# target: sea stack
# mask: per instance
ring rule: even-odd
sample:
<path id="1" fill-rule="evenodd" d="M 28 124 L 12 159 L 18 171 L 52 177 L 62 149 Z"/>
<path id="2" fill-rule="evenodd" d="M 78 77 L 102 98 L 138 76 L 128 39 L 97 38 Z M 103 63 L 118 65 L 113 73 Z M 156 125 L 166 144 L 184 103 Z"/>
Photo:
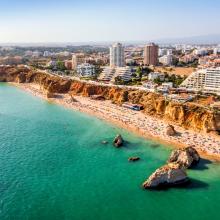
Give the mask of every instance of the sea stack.
<path id="1" fill-rule="evenodd" d="M 170 163 L 159 168 L 143 183 L 143 187 L 146 189 L 156 188 L 161 187 L 173 186 L 183 184 L 189 181 L 189 179 L 184 169 L 182 169 L 179 165 L 174 163 Z"/>
<path id="2" fill-rule="evenodd" d="M 191 167 L 199 162 L 200 158 L 200 157 L 197 151 L 193 146 L 190 146 L 185 148 L 179 149 L 172 151 L 171 155 L 168 161 L 168 163 L 175 163 L 179 164 L 179 166 L 186 169 Z"/>
<path id="3" fill-rule="evenodd" d="M 115 138 L 113 142 L 113 143 L 115 147 L 119 147 L 123 146 L 123 142 L 124 142 L 122 137 L 119 133 Z"/>

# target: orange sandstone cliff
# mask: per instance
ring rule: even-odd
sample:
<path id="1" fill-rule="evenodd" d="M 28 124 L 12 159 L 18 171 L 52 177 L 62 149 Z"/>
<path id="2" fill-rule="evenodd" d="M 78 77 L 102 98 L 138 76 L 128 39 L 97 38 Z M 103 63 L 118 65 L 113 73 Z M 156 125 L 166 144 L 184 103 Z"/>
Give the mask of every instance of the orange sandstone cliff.
<path id="1" fill-rule="evenodd" d="M 105 99 L 110 100 L 114 103 L 119 105 L 124 102 L 129 102 L 143 105 L 144 107 L 143 113 L 166 120 L 184 127 L 206 132 L 213 131 L 220 131 L 220 114 L 217 112 L 209 110 L 207 108 L 190 103 L 182 104 L 166 101 L 162 95 L 133 89 L 127 89 L 115 87 L 95 85 L 79 81 L 66 79 L 55 76 L 49 75 L 45 73 L 28 69 L 24 67 L 0 67 L 0 81 L 3 82 L 31 83 L 35 83 L 40 85 L 42 89 L 51 93 L 66 93 L 70 92 L 76 95 L 80 95 L 88 97 L 91 95 L 102 95 Z"/>

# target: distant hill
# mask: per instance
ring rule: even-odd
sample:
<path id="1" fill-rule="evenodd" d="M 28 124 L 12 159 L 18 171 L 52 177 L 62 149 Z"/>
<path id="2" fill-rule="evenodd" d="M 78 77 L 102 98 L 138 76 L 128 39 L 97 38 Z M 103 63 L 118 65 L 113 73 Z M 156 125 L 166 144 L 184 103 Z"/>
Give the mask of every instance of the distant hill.
<path id="1" fill-rule="evenodd" d="M 204 35 L 188 37 L 176 38 L 162 38 L 154 41 L 161 44 L 175 44 L 173 43 L 180 44 L 220 44 L 220 34 L 215 34 L 211 35 Z"/>

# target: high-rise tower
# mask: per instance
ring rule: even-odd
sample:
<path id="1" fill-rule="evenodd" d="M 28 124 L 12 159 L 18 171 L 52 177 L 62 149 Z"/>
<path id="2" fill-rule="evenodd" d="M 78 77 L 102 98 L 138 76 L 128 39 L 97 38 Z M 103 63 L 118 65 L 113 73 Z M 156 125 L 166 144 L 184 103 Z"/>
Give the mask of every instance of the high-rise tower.
<path id="1" fill-rule="evenodd" d="M 110 48 L 110 67 L 123 67 L 125 64 L 124 52 L 124 48 L 121 43 L 117 43 L 113 44 Z"/>
<path id="2" fill-rule="evenodd" d="M 151 44 L 146 45 L 144 49 L 144 65 L 152 65 L 156 66 L 158 62 L 158 46 L 155 44 L 153 43 L 149 43 Z"/>

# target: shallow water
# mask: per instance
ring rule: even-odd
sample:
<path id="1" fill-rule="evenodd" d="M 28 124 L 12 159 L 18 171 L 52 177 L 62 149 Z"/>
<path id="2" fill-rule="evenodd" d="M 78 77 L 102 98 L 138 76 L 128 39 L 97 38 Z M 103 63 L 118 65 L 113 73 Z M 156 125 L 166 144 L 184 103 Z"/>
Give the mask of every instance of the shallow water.
<path id="1" fill-rule="evenodd" d="M 155 169 L 164 164 L 170 153 L 171 149 L 154 142 L 143 139 L 103 121 L 81 113 L 65 109 L 60 106 L 47 102 L 6 84 L 2 83 L 0 87 L 0 220 L 13 219 L 19 220 L 28 219 L 72 219 L 81 220 L 100 219 L 104 220 L 123 219 L 146 219 L 150 220 L 185 219 L 218 219 L 218 209 L 220 205 L 220 165 L 208 162 L 203 160 L 196 169 L 187 171 L 193 182 L 185 188 L 175 188 L 167 190 L 151 191 L 141 189 L 142 183 Z M 121 133 L 127 142 L 125 147 L 117 149 L 112 146 L 112 140 L 117 133 Z M 131 156 L 140 156 L 141 160 L 135 163 L 130 163 L 126 160 Z M 101 140 L 106 140 L 110 143 L 106 145 L 101 144 Z"/>

